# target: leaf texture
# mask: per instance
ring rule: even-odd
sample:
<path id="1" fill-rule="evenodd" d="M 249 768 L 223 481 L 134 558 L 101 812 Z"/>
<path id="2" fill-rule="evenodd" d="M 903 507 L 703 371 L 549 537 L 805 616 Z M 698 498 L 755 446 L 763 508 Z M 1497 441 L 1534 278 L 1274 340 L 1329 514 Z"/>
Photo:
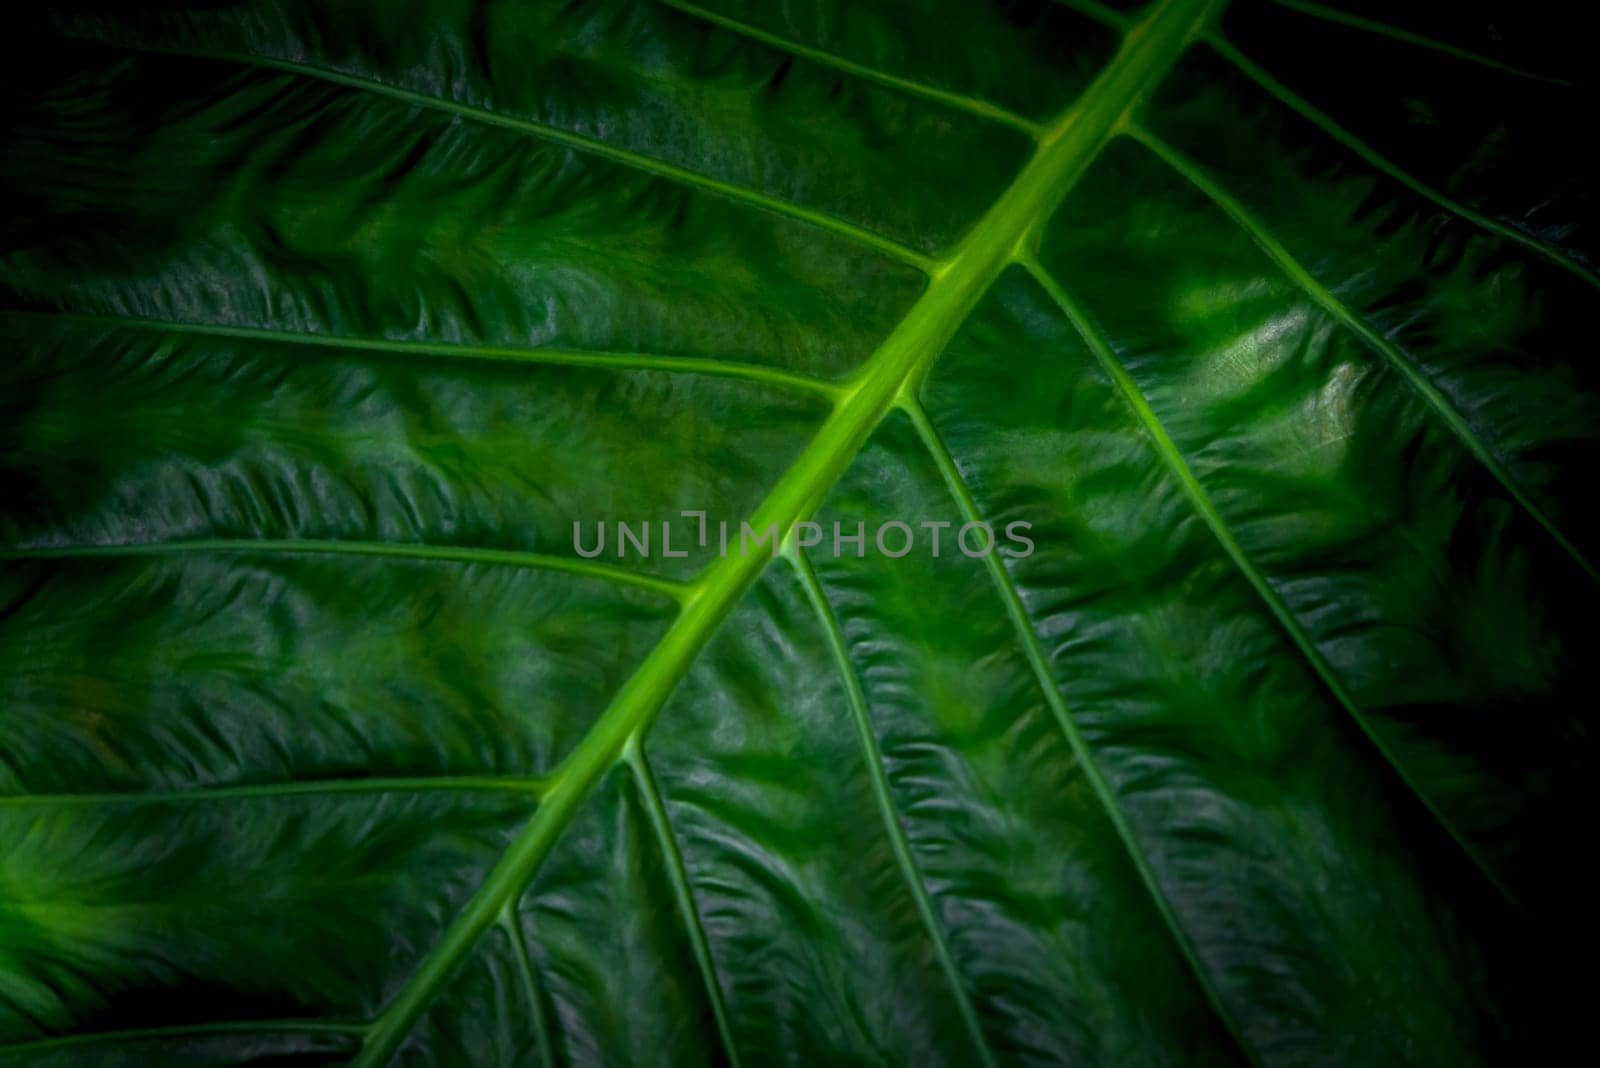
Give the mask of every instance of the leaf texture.
<path id="1" fill-rule="evenodd" d="M 1583 1022 L 1557 967 L 1594 933 L 1569 864 L 1585 833 L 1597 528 L 1588 497 L 1600 428 L 1589 314 L 1597 298 L 1591 160 L 1572 124 L 1594 97 L 1563 8 L 1163 0 L 1148 6 L 1048 0 L 527 0 L 76 1 L 19 16 L 7 46 L 0 294 L 0 1064 L 1487 1064 L 1537 1056 Z M 686 522 L 683 511 L 787 534 L 777 555 L 683 537 L 673 552 L 579 553 L 573 524 Z M 1028 524 L 1034 552 L 967 554 L 961 526 Z M 916 549 L 887 553 L 872 533 L 901 522 Z"/>

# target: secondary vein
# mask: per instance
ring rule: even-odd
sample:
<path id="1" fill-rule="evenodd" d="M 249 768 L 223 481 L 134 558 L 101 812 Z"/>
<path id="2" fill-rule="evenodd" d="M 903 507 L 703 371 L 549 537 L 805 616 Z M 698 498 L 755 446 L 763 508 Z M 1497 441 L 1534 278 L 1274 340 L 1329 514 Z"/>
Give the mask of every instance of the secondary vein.
<path id="1" fill-rule="evenodd" d="M 108 1043 L 121 1043 L 169 1038 L 194 1038 L 215 1035 L 226 1035 L 278 1033 L 298 1033 L 356 1037 L 364 1033 L 366 1025 L 361 1023 L 319 1019 L 259 1019 L 185 1024 L 50 1036 L 0 1045 L 0 1056 L 40 1053 L 62 1049 Z"/>
<path id="2" fill-rule="evenodd" d="M 895 805 L 884 767 L 884 758 L 873 731 L 865 697 L 836 616 L 809 560 L 791 538 L 784 548 L 823 631 L 847 697 L 847 702 L 881 819 L 895 855 L 900 874 L 915 905 L 950 988 L 965 1027 L 983 1066 L 995 1068 L 996 1062 L 958 968 Z"/>
<path id="3" fill-rule="evenodd" d="M 150 804 L 207 804 L 220 801 L 355 794 L 423 792 L 491 792 L 516 793 L 536 797 L 542 788 L 542 780 L 534 777 L 505 777 L 482 775 L 428 776 L 324 779 L 198 787 L 179 790 L 149 791 L 125 791 L 77 794 L 43 793 L 0 795 L 0 807 L 111 807 Z"/>
<path id="4" fill-rule="evenodd" d="M 1244 205 L 1212 179 L 1197 163 L 1151 132 L 1131 123 L 1125 131 L 1221 208 L 1247 234 L 1310 299 L 1378 353 L 1401 375 L 1439 420 L 1492 475 L 1519 506 L 1541 526 L 1562 549 L 1590 578 L 1600 582 L 1600 572 L 1556 525 L 1551 517 L 1524 491 L 1511 471 L 1492 451 L 1450 401 L 1413 360 L 1326 287 L 1290 254 L 1286 247 Z"/>
<path id="5" fill-rule="evenodd" d="M 1041 124 L 980 98 L 946 90 L 887 72 L 761 29 L 751 24 L 681 0 L 657 0 L 663 5 L 709 24 L 807 60 L 913 96 L 924 98 L 987 120 L 997 122 L 1036 138 Z"/>
<path id="6" fill-rule="evenodd" d="M 1350 715 L 1390 767 L 1482 873 L 1509 902 L 1516 899 L 1471 840 L 1462 833 L 1415 780 L 1355 700 L 1293 612 L 1250 557 L 1130 374 L 1115 354 L 1109 342 L 1058 281 L 1031 257 L 1023 264 L 1070 321 L 1100 363 L 1151 440 L 1155 450 L 1237 570 L 1256 593 L 1327 690 Z"/>
<path id="7" fill-rule="evenodd" d="M 1243 1030 L 1229 1008 L 1172 905 L 1117 798 L 1080 730 L 1050 669 L 1048 659 L 1014 583 L 996 552 L 984 555 L 985 564 L 1048 706 L 1103 810 L 1116 833 L 1158 915 L 1212 1009 L 1248 1058 L 1254 1059 Z M 939 470 L 965 522 L 980 522 L 983 518 L 954 460 L 919 403 L 909 400 L 903 406 Z"/>
<path id="8" fill-rule="evenodd" d="M 409 89 L 372 77 L 352 74 L 317 64 L 246 52 L 231 52 L 117 40 L 99 42 L 132 51 L 251 66 L 322 81 L 390 98 L 412 106 L 436 110 L 507 129 L 608 160 L 627 167 L 826 230 L 899 261 L 926 271 L 933 260 L 926 254 L 859 225 L 817 209 L 806 207 L 737 183 L 721 179 L 595 138 L 537 121 Z"/>
<path id="9" fill-rule="evenodd" d="M 518 914 L 512 902 L 501 913 L 499 921 L 512 950 L 515 965 L 523 992 L 529 1003 L 541 1068 L 557 1068 L 550 1024 L 531 956 Z"/>
<path id="10" fill-rule="evenodd" d="M 659 845 L 680 914 L 689 936 L 692 950 L 712 1012 L 723 1049 L 732 1068 L 739 1068 L 740 1060 L 725 1005 L 722 989 L 685 863 L 662 796 L 639 737 L 635 736 L 627 748 L 625 758 L 633 774 Z"/>
<path id="11" fill-rule="evenodd" d="M 1098 0 L 1052 0 L 1058 5 L 1078 13 L 1111 29 L 1119 31 L 1125 30 L 1131 22 L 1130 17 Z"/>
<path id="12" fill-rule="evenodd" d="M 1488 232 L 1525 248 L 1584 282 L 1600 289 L 1600 275 L 1553 245 L 1474 209 L 1425 183 L 1385 157 L 1312 103 L 1292 90 L 1219 35 L 1212 35 L 1205 41 L 1211 48 L 1267 92 L 1373 167 L 1439 207 Z"/>
<path id="13" fill-rule="evenodd" d="M 1396 26 L 1343 11 L 1309 0 L 1273 0 L 1277 5 L 1302 14 L 1447 55 L 1453 58 L 1480 65 L 1504 73 L 1565 88 L 1577 88 L 1570 81 L 1526 70 L 1488 56 Z"/>
<path id="14" fill-rule="evenodd" d="M 669 579 L 595 561 L 516 550 L 346 539 L 190 539 L 158 542 L 0 548 L 0 560 L 38 560 L 202 554 L 265 555 L 342 555 L 443 562 L 555 571 L 646 590 L 681 602 L 689 595 L 690 587 Z"/>
<path id="15" fill-rule="evenodd" d="M 737 379 L 834 398 L 841 387 L 825 379 L 780 368 L 702 357 L 674 356 L 651 353 L 530 348 L 324 334 L 300 331 L 121 316 L 23 309 L 0 309 L 0 316 L 34 318 L 112 329 L 131 329 L 278 344 L 412 356 L 560 366 L 596 367 L 619 371 L 639 371 L 696 374 Z"/>

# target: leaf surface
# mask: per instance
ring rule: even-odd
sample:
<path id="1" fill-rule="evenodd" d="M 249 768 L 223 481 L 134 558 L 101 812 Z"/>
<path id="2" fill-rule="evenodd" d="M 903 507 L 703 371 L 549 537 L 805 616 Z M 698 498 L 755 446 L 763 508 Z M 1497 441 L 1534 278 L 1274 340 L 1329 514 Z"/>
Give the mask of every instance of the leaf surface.
<path id="1" fill-rule="evenodd" d="M 1594 99 L 1553 11 L 1490 20 L 1435 4 L 1396 14 L 1308 2 L 770 2 L 178 1 L 61 5 L 21 20 L 7 67 L 0 387 L 0 1064 L 849 1064 L 1491 1064 L 1534 1051 L 1573 1021 L 1549 982 L 1558 945 L 1593 931 L 1564 865 L 1583 834 L 1596 522 L 1586 500 L 1600 420 L 1587 314 L 1596 299 L 1590 163 L 1567 117 Z M 672 522 L 675 551 L 578 553 L 572 525 Z M 716 523 L 824 531 L 817 547 L 718 552 Z M 1031 554 L 963 552 L 962 526 L 1028 524 Z M 873 535 L 898 523 L 916 543 L 900 556 Z"/>

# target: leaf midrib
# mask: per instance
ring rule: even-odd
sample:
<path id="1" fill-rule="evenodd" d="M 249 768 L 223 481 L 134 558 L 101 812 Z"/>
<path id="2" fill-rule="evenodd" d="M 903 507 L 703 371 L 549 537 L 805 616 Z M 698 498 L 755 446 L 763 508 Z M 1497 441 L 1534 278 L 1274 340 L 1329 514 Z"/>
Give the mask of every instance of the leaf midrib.
<path id="1" fill-rule="evenodd" d="M 795 523 L 813 513 L 888 411 L 906 398 L 907 386 L 929 367 L 1001 272 L 1029 247 L 1041 225 L 1125 120 L 1203 29 L 1225 0 L 1165 0 L 1127 33 L 1118 52 L 1074 105 L 1042 131 L 1034 156 L 949 257 L 929 265 L 929 282 L 920 298 L 849 383 L 817 435 L 757 510 L 751 526 L 789 532 Z M 680 615 L 588 733 L 556 770 L 543 804 L 373 1027 L 354 1065 L 364 1068 L 386 1063 L 457 964 L 523 889 L 601 776 L 614 767 L 630 741 L 641 736 L 704 645 L 765 567 L 767 557 L 736 555 L 720 559 L 694 587 Z"/>

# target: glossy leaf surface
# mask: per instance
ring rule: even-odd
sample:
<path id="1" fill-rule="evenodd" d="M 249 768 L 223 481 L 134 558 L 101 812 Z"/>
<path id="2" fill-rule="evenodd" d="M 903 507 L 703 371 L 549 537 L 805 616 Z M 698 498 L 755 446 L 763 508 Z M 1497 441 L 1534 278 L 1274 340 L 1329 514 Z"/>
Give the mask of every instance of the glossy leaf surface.
<path id="1" fill-rule="evenodd" d="M 1562 10 L 1162 0 L 1151 6 L 990 0 L 145 1 L 55 4 L 20 18 L 8 44 L 0 296 L 0 1064 L 1476 1064 L 1528 1058 L 1574 1023 L 1552 976 L 1593 929 L 1567 866 L 1587 835 L 1596 456 L 1592 162 L 1573 125 L 1594 100 Z M 682 512 L 759 530 L 816 521 L 822 544 L 722 554 Z M 579 553 L 572 525 L 673 522 L 674 551 Z M 964 552 L 961 527 L 1027 525 L 1031 554 Z M 872 536 L 898 522 L 915 540 L 903 556 Z"/>

